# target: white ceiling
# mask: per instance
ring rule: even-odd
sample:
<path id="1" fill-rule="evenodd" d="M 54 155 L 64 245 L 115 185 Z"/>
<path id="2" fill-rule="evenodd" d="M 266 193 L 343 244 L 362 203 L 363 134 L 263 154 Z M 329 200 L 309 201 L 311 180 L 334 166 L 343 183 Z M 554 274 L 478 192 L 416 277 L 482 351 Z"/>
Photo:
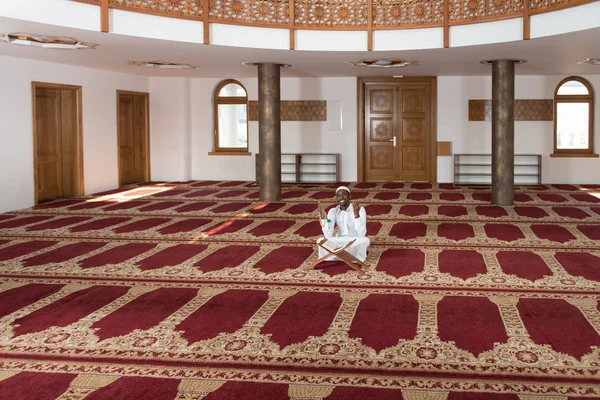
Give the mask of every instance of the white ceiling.
<path id="1" fill-rule="evenodd" d="M 135 74 L 151 76 L 222 77 L 256 77 L 256 68 L 241 65 L 243 61 L 260 62 L 278 62 L 292 64 L 294 68 L 282 69 L 282 77 L 340 77 L 401 75 L 410 76 L 474 76 L 491 74 L 491 67 L 478 63 L 483 60 L 509 58 L 528 60 L 526 64 L 516 66 L 516 74 L 521 75 L 581 75 L 600 74 L 600 66 L 576 64 L 588 58 L 600 58 L 600 28 L 530 40 L 496 44 L 443 49 L 404 51 L 358 52 L 335 52 L 266 50 L 195 44 L 102 33 L 61 27 L 5 18 L 0 18 L 0 33 L 22 32 L 49 35 L 73 36 L 83 41 L 101 44 L 99 48 L 92 50 L 61 50 L 37 48 L 0 43 L 0 55 L 4 55 Z M 420 65 L 401 68 L 378 69 L 352 66 L 348 62 L 374 58 L 396 58 L 419 61 Z M 196 70 L 163 70 L 126 65 L 128 60 L 143 61 L 153 61 L 157 60 L 197 65 L 201 67 Z"/>

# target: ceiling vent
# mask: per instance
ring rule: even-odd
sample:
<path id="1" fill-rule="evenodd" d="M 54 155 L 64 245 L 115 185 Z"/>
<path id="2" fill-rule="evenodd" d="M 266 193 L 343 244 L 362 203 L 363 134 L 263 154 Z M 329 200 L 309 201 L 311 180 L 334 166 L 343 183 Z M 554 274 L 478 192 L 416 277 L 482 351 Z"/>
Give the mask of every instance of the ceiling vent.
<path id="1" fill-rule="evenodd" d="M 170 69 L 196 69 L 199 67 L 189 64 L 185 64 L 169 62 L 161 61 L 129 61 L 128 64 L 133 65 L 149 68 Z"/>
<path id="2" fill-rule="evenodd" d="M 418 61 L 414 61 L 395 59 L 381 59 L 377 60 L 363 60 L 350 63 L 355 66 L 360 66 L 374 68 L 380 68 L 403 67 L 415 65 L 418 65 Z"/>
<path id="3" fill-rule="evenodd" d="M 98 44 L 87 43 L 71 37 L 63 37 L 42 35 L 23 33 L 12 33 L 8 34 L 0 34 L 0 40 L 10 44 L 30 46 L 43 48 L 76 50 L 83 49 L 93 49 L 99 46 Z"/>
<path id="4" fill-rule="evenodd" d="M 600 58 L 588 58 L 587 60 L 578 62 L 578 64 L 583 64 L 596 65 L 600 65 Z"/>

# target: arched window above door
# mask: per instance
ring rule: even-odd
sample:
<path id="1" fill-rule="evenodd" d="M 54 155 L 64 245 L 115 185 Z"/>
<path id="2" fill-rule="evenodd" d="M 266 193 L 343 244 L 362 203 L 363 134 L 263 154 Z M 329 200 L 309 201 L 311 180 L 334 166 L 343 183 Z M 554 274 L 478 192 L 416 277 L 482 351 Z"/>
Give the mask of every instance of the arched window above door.
<path id="1" fill-rule="evenodd" d="M 241 83 L 232 79 L 221 81 L 215 91 L 214 99 L 215 153 L 239 153 L 248 151 L 248 100 L 247 91 Z"/>
<path id="2" fill-rule="evenodd" d="M 594 152 L 594 94 L 592 85 L 583 77 L 571 76 L 562 80 L 555 89 L 554 102 L 554 148 L 553 157 L 598 157 Z"/>

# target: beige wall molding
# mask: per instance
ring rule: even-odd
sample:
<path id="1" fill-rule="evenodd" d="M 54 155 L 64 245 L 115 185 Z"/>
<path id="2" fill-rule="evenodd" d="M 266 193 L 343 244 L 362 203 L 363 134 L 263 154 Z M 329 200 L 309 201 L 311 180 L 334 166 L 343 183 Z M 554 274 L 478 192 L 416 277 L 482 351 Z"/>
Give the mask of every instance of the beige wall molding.
<path id="1" fill-rule="evenodd" d="M 322 100 L 300 100 L 296 101 L 281 101 L 281 121 L 327 121 L 327 110 L 326 101 Z M 249 101 L 248 112 L 248 117 L 249 121 L 258 121 L 258 101 Z"/>

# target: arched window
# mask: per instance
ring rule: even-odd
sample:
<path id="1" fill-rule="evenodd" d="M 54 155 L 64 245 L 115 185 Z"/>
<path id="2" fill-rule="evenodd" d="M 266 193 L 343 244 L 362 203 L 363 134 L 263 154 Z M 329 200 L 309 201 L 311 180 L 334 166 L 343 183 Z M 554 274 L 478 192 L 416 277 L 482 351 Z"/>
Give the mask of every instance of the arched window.
<path id="1" fill-rule="evenodd" d="M 593 154 L 594 124 L 594 97 L 593 88 L 589 82 L 583 78 L 575 76 L 571 76 L 559 82 L 554 95 L 554 152 L 553 156 L 581 157 L 598 156 Z"/>
<path id="2" fill-rule="evenodd" d="M 247 93 L 242 84 L 234 80 L 230 79 L 221 82 L 217 87 L 215 91 L 214 105 L 215 125 L 215 152 L 248 152 L 248 131 L 247 127 L 248 113 L 247 109 L 248 101 Z"/>

